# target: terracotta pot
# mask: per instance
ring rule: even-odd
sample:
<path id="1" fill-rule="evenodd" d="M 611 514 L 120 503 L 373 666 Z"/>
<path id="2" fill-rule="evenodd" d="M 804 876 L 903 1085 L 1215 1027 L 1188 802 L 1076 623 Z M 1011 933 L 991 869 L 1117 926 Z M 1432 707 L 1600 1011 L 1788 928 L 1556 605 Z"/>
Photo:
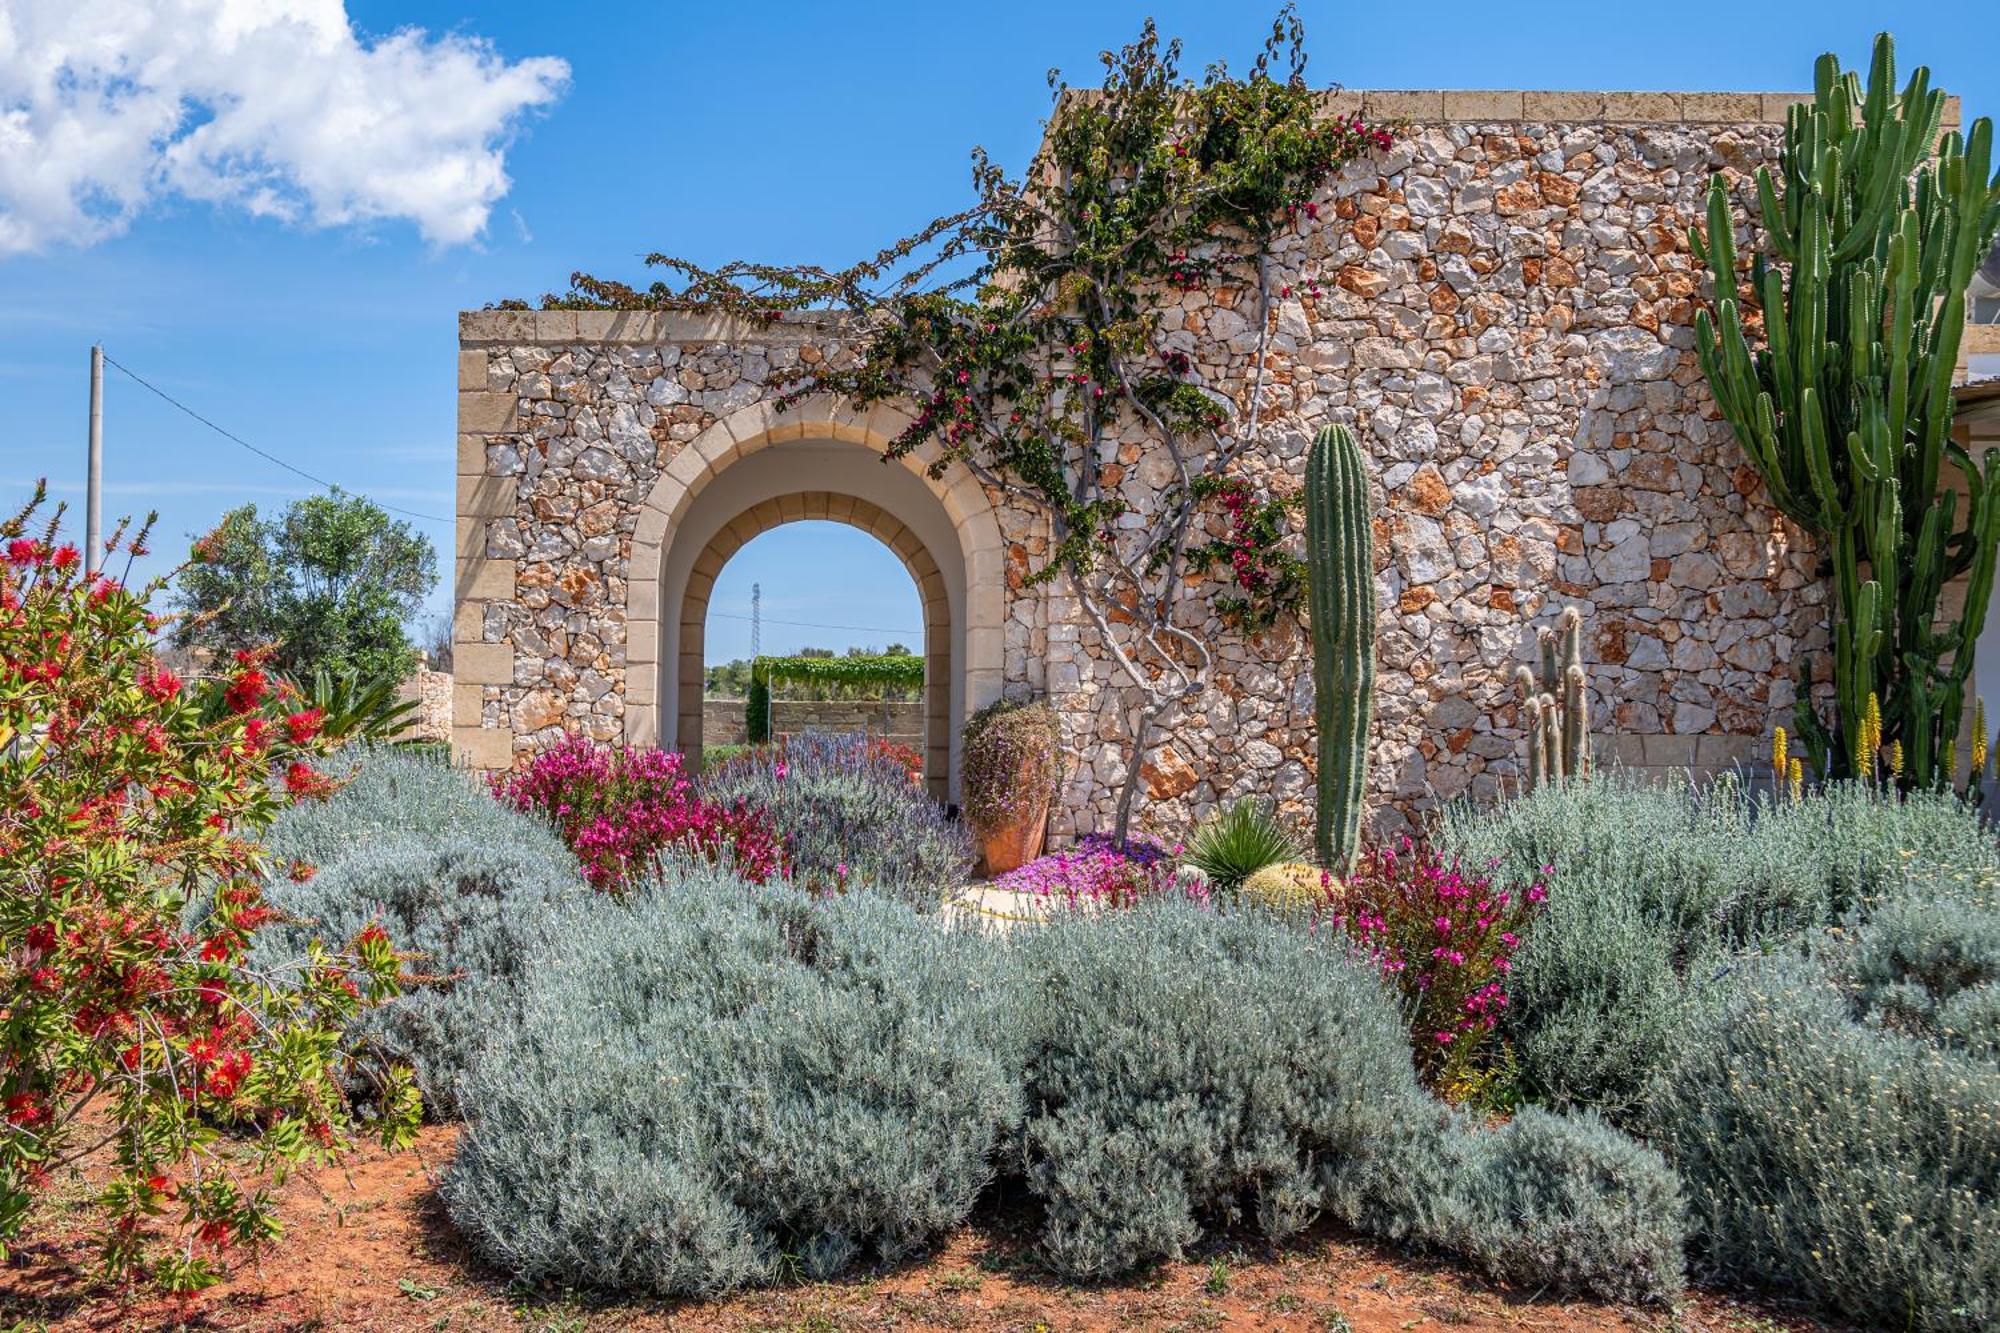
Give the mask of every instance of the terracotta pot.
<path id="1" fill-rule="evenodd" d="M 1000 875 L 1017 868 L 1040 855 L 1043 845 L 1049 803 L 1042 801 L 1029 808 L 1017 822 L 992 830 L 980 834 L 982 872 L 989 877 Z"/>

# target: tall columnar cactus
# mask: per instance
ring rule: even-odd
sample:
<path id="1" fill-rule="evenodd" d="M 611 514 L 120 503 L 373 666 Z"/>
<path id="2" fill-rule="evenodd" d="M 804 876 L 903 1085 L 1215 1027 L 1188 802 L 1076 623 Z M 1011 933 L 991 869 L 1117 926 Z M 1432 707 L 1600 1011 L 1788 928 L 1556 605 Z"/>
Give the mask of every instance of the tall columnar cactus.
<path id="1" fill-rule="evenodd" d="M 1697 351 L 1719 407 L 1783 513 L 1823 541 L 1833 580 L 1834 710 L 1828 726 L 1809 698 L 1810 663 L 1801 663 L 1796 731 L 1822 775 L 1849 776 L 1869 694 L 1880 697 L 1885 739 L 1902 744 L 1907 786 L 1935 785 L 1946 740 L 1957 732 L 2000 543 L 2000 479 L 1994 450 L 1977 463 L 1951 439 L 1954 373 L 1965 319 L 1966 287 L 2000 224 L 2000 177 L 1991 177 L 1992 124 L 1981 117 L 1967 134 L 1939 134 L 1945 103 L 1922 67 L 1897 92 L 1892 42 L 1878 36 L 1866 85 L 1829 54 L 1817 62 L 1813 102 L 1790 108 L 1777 175 L 1760 170 L 1758 190 L 1767 249 L 1754 257 L 1748 290 L 1741 292 L 1729 191 L 1719 175 L 1710 184 L 1706 236 L 1693 232 L 1693 249 L 1714 276 L 1715 311 L 1697 315 Z M 1942 589 L 1961 576 L 1967 580 L 1961 611 L 1941 614 Z M 1946 463 L 1964 478 L 1965 502 L 1944 490 Z M 1760 317 L 1764 346 L 1754 352 L 1748 337 Z"/>
<path id="2" fill-rule="evenodd" d="M 1565 607 L 1555 628 L 1542 628 L 1537 634 L 1541 663 L 1540 680 L 1528 666 L 1518 667 L 1516 678 L 1521 698 L 1528 756 L 1526 779 L 1529 789 L 1586 773 L 1592 763 L 1586 697 L 1588 683 L 1581 653 L 1581 615 L 1575 607 Z"/>
<path id="3" fill-rule="evenodd" d="M 1369 759 L 1368 742 L 1373 700 L 1377 614 L 1374 584 L 1373 534 L 1368 501 L 1368 480 L 1362 453 L 1348 428 L 1334 425 L 1318 433 L 1308 453 L 1305 492 L 1310 627 L 1312 636 L 1318 749 L 1315 843 L 1320 863 L 1343 875 L 1351 870 L 1358 847 Z"/>

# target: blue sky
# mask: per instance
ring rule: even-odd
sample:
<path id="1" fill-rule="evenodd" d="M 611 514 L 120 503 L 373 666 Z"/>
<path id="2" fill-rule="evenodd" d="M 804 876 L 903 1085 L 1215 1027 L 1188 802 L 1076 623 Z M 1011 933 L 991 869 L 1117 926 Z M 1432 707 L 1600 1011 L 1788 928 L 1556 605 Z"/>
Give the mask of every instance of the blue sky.
<path id="1" fill-rule="evenodd" d="M 346 9 L 362 51 L 411 26 L 463 53 L 490 42 L 482 74 L 432 80 L 435 97 L 382 108 L 395 133 L 376 153 L 351 161 L 314 137 L 316 107 L 291 131 L 305 185 L 233 171 L 227 135 L 261 133 L 199 108 L 188 124 L 215 120 L 212 162 L 152 167 L 105 152 L 89 227 L 50 204 L 49 174 L 74 168 L 74 155 L 52 136 L 45 159 L 0 161 L 0 390 L 9 408 L 0 438 L 0 495 L 11 503 L 41 474 L 68 500 L 82 495 L 87 346 L 101 338 L 112 356 L 223 426 L 311 471 L 410 511 L 452 513 L 455 312 L 562 286 L 573 268 L 643 279 L 638 256 L 657 248 L 703 260 L 846 261 L 967 199 L 967 150 L 978 143 L 1012 166 L 1032 151 L 1047 104 L 1046 69 L 1090 83 L 1098 49 L 1130 39 L 1147 12 L 1187 42 L 1190 68 L 1220 57 L 1244 65 L 1268 27 L 1268 6 L 1206 3 L 814 4 L 464 4 L 351 0 Z M 1356 87 L 1778 89 L 1804 87 L 1821 49 L 1860 64 L 1889 6 L 1838 2 L 1636 8 L 1598 4 L 1359 6 L 1302 0 L 1315 78 Z M 763 536 L 731 561 L 712 608 L 747 615 L 751 581 L 764 586 L 767 651 L 888 641 L 882 630 L 920 624 L 914 591 L 896 560 L 856 532 L 811 524 Z M 106 516 L 159 507 L 164 546 L 204 529 L 235 502 L 281 505 L 310 486 L 228 443 L 112 371 L 106 385 Z M 1973 114 L 2000 111 L 2000 19 L 1972 0 L 1907 7 L 1893 21 L 1904 63 L 1926 62 Z M 522 107 L 503 143 L 508 188 L 436 198 L 387 169 L 422 157 L 432 119 L 474 118 L 511 93 Z M 175 57 L 193 88 L 242 86 L 250 97 L 311 97 L 280 58 L 253 80 L 180 47 Z M 156 41 L 187 43 L 217 0 L 105 0 L 162 23 Z M 70 0 L 0 0 L 0 20 L 24 22 L 30 63 L 38 24 L 59 34 Z M 715 659 L 746 651 L 748 623 L 717 615 L 707 637 Z M 33 249 L 6 245 L 8 214 L 41 217 Z M 0 64 L 0 112 L 36 71 Z M 379 100 L 394 103 L 406 84 L 383 57 Z M 97 227 L 105 196 L 128 199 L 119 226 Z M 397 56 L 418 70 L 434 47 L 407 37 Z M 415 520 L 448 556 L 449 523 Z M 92 8 L 100 32 L 143 28 Z M 864 627 L 849 631 L 775 625 L 779 620 Z M 329 104 L 327 123 L 355 108 Z"/>

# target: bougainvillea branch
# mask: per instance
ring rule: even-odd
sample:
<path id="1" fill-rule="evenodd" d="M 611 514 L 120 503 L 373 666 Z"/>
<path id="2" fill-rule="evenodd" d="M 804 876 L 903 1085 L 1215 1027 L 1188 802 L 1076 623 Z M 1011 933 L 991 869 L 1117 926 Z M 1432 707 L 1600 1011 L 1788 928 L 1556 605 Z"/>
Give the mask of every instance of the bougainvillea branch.
<path id="1" fill-rule="evenodd" d="M 964 466 L 992 491 L 1046 517 L 1051 548 L 1030 582 L 1064 579 L 1123 683 L 1130 748 L 1115 833 L 1126 835 L 1141 767 L 1155 729 L 1208 687 L 1215 658 L 1187 603 L 1198 570 L 1213 566 L 1218 529 L 1234 529 L 1248 562 L 1231 559 L 1220 611 L 1254 631 L 1296 605 L 1298 572 L 1278 558 L 1283 511 L 1251 500 L 1237 464 L 1261 439 L 1273 301 L 1291 295 L 1272 256 L 1279 238 L 1318 221 L 1317 193 L 1347 164 L 1390 143 L 1389 129 L 1327 112 L 1326 90 L 1307 85 L 1302 25 L 1288 7 L 1245 77 L 1211 66 L 1198 81 L 1181 75 L 1179 43 L 1162 43 L 1150 21 L 1136 42 L 1104 56 L 1101 88 L 1073 90 L 1051 75 L 1054 106 L 1043 147 L 1018 179 L 974 152 L 974 203 L 846 270 L 733 263 L 713 269 L 658 254 L 649 261 L 670 276 L 644 291 L 579 273 L 549 307 L 685 308 L 767 322 L 797 311 L 837 312 L 850 318 L 846 351 L 795 371 L 780 405 L 831 391 L 858 407 L 890 402 L 911 412 L 913 423 L 888 446 L 896 457 L 924 450 L 932 476 Z M 1207 381 L 1183 333 L 1162 319 L 1190 291 L 1254 292 L 1255 346 L 1240 380 Z M 1125 497 L 1133 446 L 1165 461 L 1145 472 L 1159 492 L 1144 523 Z M 1219 513 L 1213 500 L 1245 495 L 1244 510 Z M 1310 273 L 1291 280 L 1315 291 Z"/>

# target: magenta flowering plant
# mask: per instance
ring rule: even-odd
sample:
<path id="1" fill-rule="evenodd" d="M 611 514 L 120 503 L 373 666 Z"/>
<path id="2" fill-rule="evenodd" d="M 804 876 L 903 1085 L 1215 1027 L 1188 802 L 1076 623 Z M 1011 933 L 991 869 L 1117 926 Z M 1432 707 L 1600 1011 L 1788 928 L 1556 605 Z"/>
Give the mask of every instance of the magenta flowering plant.
<path id="1" fill-rule="evenodd" d="M 599 888 L 623 888 L 672 857 L 728 862 L 740 875 L 760 884 L 783 869 L 779 840 L 767 812 L 747 802 L 722 802 L 701 798 L 686 774 L 680 753 L 647 748 L 605 746 L 573 733 L 557 745 L 538 754 L 524 770 L 495 776 L 492 791 L 502 803 L 545 819 L 576 854 L 590 883 Z"/>
<path id="2" fill-rule="evenodd" d="M 1177 875 L 1171 852 L 1156 843 L 1136 838 L 1121 843 L 1106 834 L 1085 834 L 1071 849 L 1042 856 L 994 880 L 994 886 L 1008 891 L 1034 894 L 1068 908 L 1132 906 L 1143 898 L 1177 891 L 1195 900 L 1207 901 L 1206 881 L 1184 880 Z"/>
<path id="3" fill-rule="evenodd" d="M 1345 884 L 1329 876 L 1325 882 L 1332 919 L 1377 960 L 1403 996 L 1417 1067 L 1428 1083 L 1443 1090 L 1466 1086 L 1479 1069 L 1482 1050 L 1508 1005 L 1507 980 L 1525 928 L 1547 897 L 1547 866 L 1526 886 L 1495 885 L 1490 878 L 1491 863 L 1477 872 L 1445 859 L 1406 837 L 1395 844 L 1367 847 Z"/>

